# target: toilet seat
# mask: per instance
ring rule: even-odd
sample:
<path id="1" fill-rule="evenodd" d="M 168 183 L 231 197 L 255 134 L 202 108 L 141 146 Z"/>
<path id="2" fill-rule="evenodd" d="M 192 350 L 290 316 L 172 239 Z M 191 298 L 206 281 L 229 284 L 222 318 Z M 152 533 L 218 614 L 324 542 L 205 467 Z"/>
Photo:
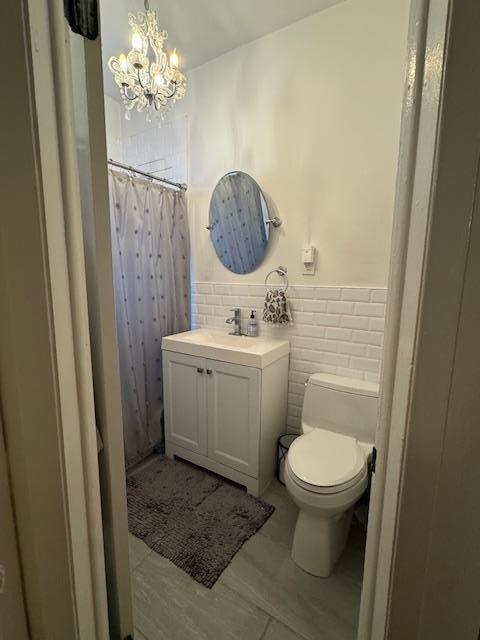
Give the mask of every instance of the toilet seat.
<path id="1" fill-rule="evenodd" d="M 298 485 L 311 492 L 327 494 L 340 492 L 354 485 L 365 476 L 367 463 L 365 450 L 355 438 L 316 427 L 310 433 L 302 435 L 293 442 L 288 453 L 287 463 L 292 473 L 293 478 Z"/>

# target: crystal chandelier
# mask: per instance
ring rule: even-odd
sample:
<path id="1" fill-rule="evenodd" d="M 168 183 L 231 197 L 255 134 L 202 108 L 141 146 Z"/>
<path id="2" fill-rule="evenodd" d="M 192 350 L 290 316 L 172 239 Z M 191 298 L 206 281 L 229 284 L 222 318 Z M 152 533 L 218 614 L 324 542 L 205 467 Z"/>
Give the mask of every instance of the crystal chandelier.
<path id="1" fill-rule="evenodd" d="M 178 70 L 178 57 L 175 49 L 168 58 L 167 54 L 163 49 L 163 45 L 168 36 L 167 32 L 159 29 L 157 21 L 157 12 L 149 10 L 149 1 L 145 0 L 145 12 L 129 13 L 127 18 L 131 28 L 131 40 L 132 48 L 126 56 L 123 52 L 119 57 L 112 56 L 109 60 L 108 65 L 113 74 L 120 91 L 125 108 L 125 118 L 130 119 L 130 111 L 135 107 L 140 112 L 146 111 L 146 120 L 151 121 L 151 115 L 156 114 L 163 117 L 170 107 L 178 100 L 184 97 L 186 90 L 186 77 Z M 151 62 L 148 56 L 150 46 L 156 59 Z"/>

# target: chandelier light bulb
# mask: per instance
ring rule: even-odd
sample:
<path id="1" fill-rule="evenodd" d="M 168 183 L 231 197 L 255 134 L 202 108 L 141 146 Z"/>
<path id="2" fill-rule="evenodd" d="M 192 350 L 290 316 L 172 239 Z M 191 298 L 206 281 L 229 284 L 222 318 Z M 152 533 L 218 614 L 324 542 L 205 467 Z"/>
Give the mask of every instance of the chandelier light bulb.
<path id="1" fill-rule="evenodd" d="M 140 51 L 142 48 L 142 38 L 138 31 L 134 30 L 132 37 L 132 46 L 134 50 Z"/>
<path id="2" fill-rule="evenodd" d="M 119 57 L 119 61 L 120 67 L 123 72 L 126 72 L 128 68 L 128 64 L 126 56 L 122 53 Z"/>
<path id="3" fill-rule="evenodd" d="M 178 68 L 179 62 L 178 56 L 175 48 L 170 56 L 170 64 L 172 68 Z"/>

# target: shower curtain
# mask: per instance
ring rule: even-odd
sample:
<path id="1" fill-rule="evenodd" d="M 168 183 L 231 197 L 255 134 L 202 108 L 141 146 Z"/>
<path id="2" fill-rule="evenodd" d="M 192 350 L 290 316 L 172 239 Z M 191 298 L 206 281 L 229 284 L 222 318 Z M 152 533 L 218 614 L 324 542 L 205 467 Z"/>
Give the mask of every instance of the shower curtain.
<path id="1" fill-rule="evenodd" d="M 190 316 L 189 235 L 185 194 L 148 181 L 110 170 L 109 174 L 113 262 L 116 314 L 122 395 L 125 453 L 127 467 L 140 459 L 163 441 L 162 417 L 163 413 L 163 392 L 161 342 L 163 336 L 190 329 Z"/>

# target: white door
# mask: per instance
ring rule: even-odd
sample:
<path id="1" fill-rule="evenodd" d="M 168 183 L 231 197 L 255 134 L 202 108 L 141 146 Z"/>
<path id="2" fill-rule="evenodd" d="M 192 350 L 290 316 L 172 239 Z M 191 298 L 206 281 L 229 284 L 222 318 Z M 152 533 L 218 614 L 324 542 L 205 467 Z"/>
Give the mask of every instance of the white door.
<path id="1" fill-rule="evenodd" d="M 258 465 L 258 443 L 260 427 L 260 391 L 261 384 L 260 371 L 254 368 L 215 361 L 206 360 L 208 433 L 208 454 L 210 458 L 253 477 L 257 477 Z"/>
<path id="2" fill-rule="evenodd" d="M 205 394 L 206 362 L 204 358 L 163 351 L 163 368 L 165 392 L 165 424 L 166 440 L 200 454 L 207 455 L 206 401 Z"/>

